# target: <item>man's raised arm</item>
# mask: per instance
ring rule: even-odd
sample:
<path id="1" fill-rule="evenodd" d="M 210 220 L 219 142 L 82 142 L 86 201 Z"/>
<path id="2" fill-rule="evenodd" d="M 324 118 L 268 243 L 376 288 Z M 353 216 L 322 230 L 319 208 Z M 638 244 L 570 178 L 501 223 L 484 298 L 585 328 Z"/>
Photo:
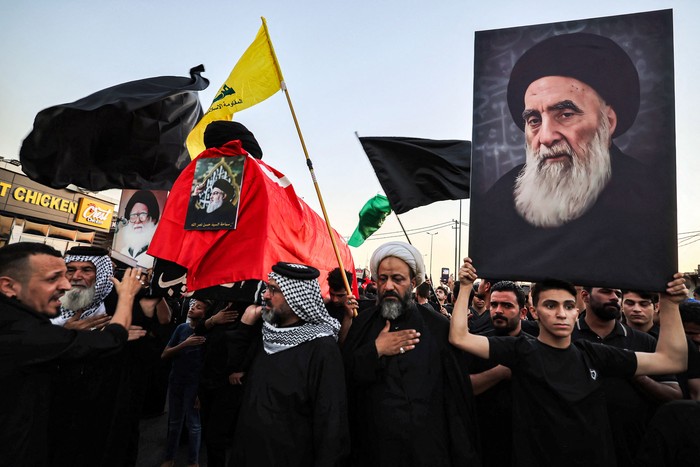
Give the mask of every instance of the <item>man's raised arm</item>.
<path id="1" fill-rule="evenodd" d="M 472 289 L 473 283 L 477 276 L 475 269 L 470 258 L 465 258 L 463 264 L 459 270 L 460 292 L 454 305 L 450 327 L 449 339 L 450 343 L 457 347 L 481 358 L 486 359 L 489 357 L 489 343 L 486 337 L 469 333 L 468 324 L 469 297 Z"/>
<path id="2" fill-rule="evenodd" d="M 687 367 L 687 343 L 678 307 L 679 303 L 687 298 L 687 291 L 682 273 L 675 273 L 673 281 L 669 282 L 666 292 L 661 294 L 659 310 L 660 331 L 655 353 L 635 352 L 638 362 L 635 375 L 671 374 L 683 372 Z"/>

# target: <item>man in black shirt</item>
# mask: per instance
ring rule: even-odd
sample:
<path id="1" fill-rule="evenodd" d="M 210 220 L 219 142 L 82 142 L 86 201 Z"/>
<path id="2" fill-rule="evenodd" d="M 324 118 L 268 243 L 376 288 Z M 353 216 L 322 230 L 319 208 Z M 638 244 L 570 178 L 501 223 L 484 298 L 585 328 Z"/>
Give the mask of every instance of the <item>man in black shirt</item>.
<path id="1" fill-rule="evenodd" d="M 60 363 L 110 355 L 120 350 L 128 338 L 128 329 L 132 320 L 131 309 L 134 298 L 141 286 L 139 282 L 140 270 L 127 270 L 122 281 L 111 280 L 119 296 L 112 322 L 101 332 L 71 330 L 51 324 L 50 318 L 58 316 L 61 296 L 72 287 L 66 276 L 66 265 L 60 253 L 48 245 L 20 242 L 0 248 L 0 386 L 3 392 L 0 403 L 0 465 L 25 466 L 48 466 L 49 416 L 51 409 L 51 395 L 55 391 L 54 380 Z"/>
<path id="2" fill-rule="evenodd" d="M 467 324 L 467 301 L 463 292 L 455 305 L 450 332 L 450 342 L 468 352 L 481 358 L 487 358 L 511 368 L 513 389 L 513 465 L 522 466 L 600 465 L 605 466 L 617 465 L 600 382 L 600 377 L 675 373 L 683 370 L 686 364 L 687 347 L 683 338 L 683 329 L 677 309 L 687 291 L 681 274 L 676 274 L 661 299 L 660 314 L 662 332 L 655 353 L 634 352 L 582 341 L 572 344 L 571 335 L 578 315 L 575 286 L 559 281 L 547 281 L 536 284 L 532 289 L 534 314 L 540 323 L 540 333 L 536 340 L 523 337 L 487 337 L 470 334 Z M 477 273 L 468 257 L 459 271 L 461 287 L 470 287 Z"/>
<path id="3" fill-rule="evenodd" d="M 475 396 L 481 443 L 482 465 L 495 467 L 511 465 L 511 449 L 513 436 L 512 425 L 511 369 L 489 360 L 473 357 L 469 364 L 470 377 Z M 490 336 L 517 336 L 521 335 L 534 338 L 522 331 L 521 324 L 527 311 L 525 294 L 521 287 L 510 281 L 499 281 L 491 287 L 490 316 L 494 328 L 481 335 Z"/>
<path id="4" fill-rule="evenodd" d="M 639 375 L 629 378 L 614 377 L 606 379 L 603 383 L 609 419 L 619 466 L 632 466 L 648 422 L 659 403 L 680 398 L 681 393 L 675 376 L 668 374 L 651 377 Z M 656 340 L 648 333 L 636 330 L 619 322 L 621 311 L 622 292 L 618 289 L 608 288 L 584 287 L 581 296 L 586 307 L 586 315 L 577 319 L 572 338 L 574 342 L 582 339 L 632 351 L 653 352 L 656 346 Z"/>

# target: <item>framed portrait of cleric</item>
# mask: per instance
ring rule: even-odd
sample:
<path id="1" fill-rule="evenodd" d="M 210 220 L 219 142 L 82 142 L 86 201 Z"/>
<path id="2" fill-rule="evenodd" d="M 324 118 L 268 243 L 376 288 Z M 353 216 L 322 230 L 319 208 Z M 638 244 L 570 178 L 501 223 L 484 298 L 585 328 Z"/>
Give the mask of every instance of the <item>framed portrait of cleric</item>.
<path id="1" fill-rule="evenodd" d="M 533 281 L 549 278 L 566 279 L 578 285 L 661 291 L 677 268 L 673 33 L 671 9 L 618 16 L 477 32 L 475 36 L 475 68 L 470 226 L 470 254 L 481 277 Z"/>
<path id="2" fill-rule="evenodd" d="M 146 252 L 156 229 L 167 198 L 167 191 L 139 190 L 130 190 L 124 189 L 120 201 L 118 215 L 112 249 L 121 254 L 139 266 L 145 268 L 153 267 L 154 258 L 150 256 Z"/>
<path id="3" fill-rule="evenodd" d="M 185 223 L 185 230 L 230 230 L 236 228 L 239 202 L 243 177 L 245 158 L 238 157 L 200 158 L 196 163 L 191 195 Z"/>

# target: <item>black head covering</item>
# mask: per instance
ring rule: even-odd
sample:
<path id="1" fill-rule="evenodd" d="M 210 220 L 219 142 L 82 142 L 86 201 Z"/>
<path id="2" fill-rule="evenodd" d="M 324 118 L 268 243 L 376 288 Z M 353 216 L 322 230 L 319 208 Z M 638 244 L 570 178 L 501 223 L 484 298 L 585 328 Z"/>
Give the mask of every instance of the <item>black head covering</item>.
<path id="1" fill-rule="evenodd" d="M 263 154 L 259 145 L 253 134 L 242 123 L 231 121 L 213 121 L 206 127 L 203 138 L 206 148 L 216 148 L 222 146 L 230 141 L 236 140 L 240 140 L 244 150 L 257 159 L 261 159 Z"/>
<path id="2" fill-rule="evenodd" d="M 141 203 L 147 206 L 148 212 L 154 223 L 158 223 L 160 211 L 157 199 L 152 192 L 145 190 L 139 190 L 134 193 L 127 203 L 124 211 L 124 215 L 128 220 L 132 209 L 136 203 Z"/>
<path id="3" fill-rule="evenodd" d="M 300 280 L 312 280 L 318 278 L 320 274 L 319 270 L 310 266 L 300 264 L 281 262 L 279 262 L 272 266 L 272 271 L 280 275 L 291 279 Z"/>
<path id="4" fill-rule="evenodd" d="M 108 250 L 104 248 L 93 246 L 75 246 L 68 250 L 65 255 L 68 256 L 108 256 Z"/>
<path id="5" fill-rule="evenodd" d="M 588 33 L 573 33 L 551 37 L 533 46 L 523 54 L 513 67 L 508 85 L 507 98 L 511 116 L 518 127 L 524 131 L 524 122 L 522 115 L 524 108 L 524 95 L 530 84 L 536 80 L 548 76 L 561 76 L 574 78 L 590 86 L 613 108 L 617 116 L 617 125 L 612 137 L 620 136 L 631 127 L 638 113 L 640 102 L 640 86 L 638 72 L 628 54 L 614 41 L 605 37 Z"/>
<path id="6" fill-rule="evenodd" d="M 227 200 L 229 200 L 233 197 L 234 193 L 234 189 L 230 183 L 223 178 L 219 178 L 213 183 L 213 188 L 218 188 L 226 194 Z"/>

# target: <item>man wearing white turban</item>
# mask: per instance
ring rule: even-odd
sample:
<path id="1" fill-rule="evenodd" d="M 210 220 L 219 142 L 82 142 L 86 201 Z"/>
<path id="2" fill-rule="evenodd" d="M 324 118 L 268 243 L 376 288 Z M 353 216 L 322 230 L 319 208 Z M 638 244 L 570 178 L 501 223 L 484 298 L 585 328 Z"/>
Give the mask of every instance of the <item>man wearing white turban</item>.
<path id="1" fill-rule="evenodd" d="M 449 321 L 443 315 L 416 305 L 410 292 L 425 279 L 425 268 L 421 253 L 411 245 L 401 242 L 390 242 L 379 247 L 372 256 L 370 263 L 373 278 L 377 284 L 377 304 L 361 313 L 354 321 L 343 348 L 348 388 L 351 430 L 351 466 L 431 465 L 437 467 L 460 465 L 478 465 L 479 461 L 474 449 L 475 440 L 472 392 L 467 369 L 461 353 L 448 343 Z"/>

